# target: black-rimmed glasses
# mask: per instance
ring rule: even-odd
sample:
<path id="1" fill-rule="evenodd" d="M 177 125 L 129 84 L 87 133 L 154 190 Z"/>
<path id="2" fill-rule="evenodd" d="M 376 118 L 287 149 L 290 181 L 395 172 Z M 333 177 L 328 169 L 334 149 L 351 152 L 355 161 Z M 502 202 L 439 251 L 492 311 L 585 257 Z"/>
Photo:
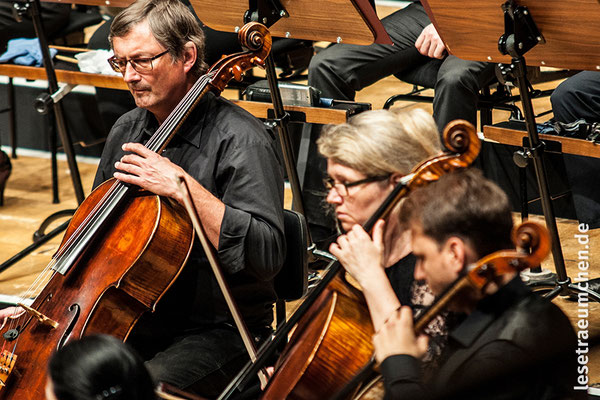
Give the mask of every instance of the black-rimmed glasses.
<path id="1" fill-rule="evenodd" d="M 381 175 L 368 177 L 363 179 L 352 182 L 335 182 L 334 178 L 328 177 L 323 180 L 325 188 L 329 191 L 334 188 L 340 196 L 345 197 L 348 195 L 348 188 L 360 185 L 367 183 L 374 182 L 383 181 L 389 178 L 391 174 Z"/>
<path id="2" fill-rule="evenodd" d="M 127 63 L 130 63 L 133 68 L 136 72 L 142 73 L 146 73 L 153 70 L 153 66 L 152 61 L 157 59 L 162 56 L 168 53 L 168 50 L 165 51 L 155 56 L 147 58 L 136 58 L 130 59 L 116 58 L 114 55 L 107 60 L 114 71 L 124 74 L 126 70 Z"/>

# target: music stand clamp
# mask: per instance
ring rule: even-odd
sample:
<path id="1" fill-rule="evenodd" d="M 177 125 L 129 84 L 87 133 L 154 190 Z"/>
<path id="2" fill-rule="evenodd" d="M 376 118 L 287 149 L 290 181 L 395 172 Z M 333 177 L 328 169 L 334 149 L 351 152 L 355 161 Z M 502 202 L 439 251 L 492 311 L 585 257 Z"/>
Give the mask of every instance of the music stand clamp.
<path id="1" fill-rule="evenodd" d="M 539 30 L 527 6 L 518 6 L 514 0 L 510 0 L 501 5 L 504 13 L 505 33 L 499 38 L 498 49 L 502 54 L 511 56 L 512 60 L 510 66 L 505 68 L 511 71 L 517 82 L 523 107 L 529 140 L 529 148 L 525 148 L 523 154 L 527 154 L 533 163 L 540 193 L 540 198 L 545 219 L 552 241 L 552 252 L 557 275 L 544 273 L 541 269 L 535 270 L 525 275 L 532 280 L 528 283 L 535 288 L 550 290 L 545 297 L 553 298 L 558 295 L 571 295 L 573 291 L 585 292 L 600 303 L 600 294 L 573 284 L 567 274 L 552 202 L 550 194 L 546 170 L 543 157 L 545 149 L 544 143 L 540 141 L 535 120 L 527 76 L 527 69 L 524 54 L 540 43 L 545 43 L 545 39 Z"/>

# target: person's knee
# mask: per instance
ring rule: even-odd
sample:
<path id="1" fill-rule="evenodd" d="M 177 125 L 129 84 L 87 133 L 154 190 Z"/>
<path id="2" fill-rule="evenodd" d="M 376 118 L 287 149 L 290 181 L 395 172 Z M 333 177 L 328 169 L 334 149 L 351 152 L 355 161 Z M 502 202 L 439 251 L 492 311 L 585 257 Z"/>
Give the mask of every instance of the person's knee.
<path id="1" fill-rule="evenodd" d="M 553 92 L 550 97 L 551 104 L 553 110 L 563 109 L 565 105 L 569 102 L 569 99 L 572 95 L 572 90 L 565 83 L 558 85 Z"/>
<path id="2" fill-rule="evenodd" d="M 476 76 L 465 70 L 461 71 L 455 69 L 445 70 L 441 69 L 438 74 L 435 90 L 446 89 L 453 91 L 459 90 L 463 91 L 467 90 L 471 92 L 478 92 L 479 88 L 478 80 Z"/>
<path id="3" fill-rule="evenodd" d="M 331 58 L 326 50 L 321 52 L 313 56 L 309 64 L 308 71 L 309 85 L 310 81 L 323 79 L 325 77 L 333 75 L 338 75 L 337 71 L 337 67 L 335 63 L 335 59 Z"/>

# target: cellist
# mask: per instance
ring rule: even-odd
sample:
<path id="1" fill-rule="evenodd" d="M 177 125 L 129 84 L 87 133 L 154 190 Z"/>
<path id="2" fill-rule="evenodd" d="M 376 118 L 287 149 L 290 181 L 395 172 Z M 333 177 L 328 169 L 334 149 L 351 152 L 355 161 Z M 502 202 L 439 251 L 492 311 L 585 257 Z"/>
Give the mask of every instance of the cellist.
<path id="1" fill-rule="evenodd" d="M 341 235 L 329 250 L 342 261 L 342 266 L 359 282 L 367 303 L 375 330 L 379 329 L 386 318 L 401 305 L 419 308 L 429 304 L 433 298 L 427 286 L 413 279 L 415 259 L 411 253 L 410 233 L 398 223 L 398 206 L 389 216 L 386 223 L 380 222 L 376 230 L 387 250 L 376 267 L 366 269 L 361 262 L 347 262 L 347 257 L 340 252 L 340 247 L 349 235 L 353 235 L 369 218 L 394 188 L 400 179 L 422 161 L 440 153 L 441 146 L 438 131 L 432 117 L 423 110 L 416 109 L 407 111 L 394 111 L 378 110 L 361 113 L 344 124 L 326 127 L 317 142 L 319 150 L 327 160 L 328 179 L 324 183 L 329 190 L 326 199 L 335 212 L 339 227 L 348 235 Z M 444 338 L 443 320 L 439 318 L 432 334 L 439 340 L 432 344 L 431 353 L 439 353 Z M 355 255 L 370 259 L 371 254 L 357 247 Z"/>
<path id="2" fill-rule="evenodd" d="M 275 149 L 275 143 L 261 122 L 240 108 L 211 93 L 204 96 L 162 154 L 153 153 L 142 145 L 165 119 L 207 67 L 203 60 L 204 35 L 192 13 L 179 0 L 139 0 L 120 13 L 113 21 L 109 38 L 115 55 L 108 60 L 114 70 L 121 73 L 138 107 L 124 115 L 114 125 L 108 137 L 94 183 L 94 187 L 112 177 L 182 203 L 182 195 L 176 185 L 176 178 L 183 177 L 190 188 L 192 197 L 209 239 L 217 250 L 220 263 L 228 275 L 228 282 L 242 314 L 253 336 L 260 338 L 270 333 L 275 296 L 272 279 L 279 270 L 285 255 L 283 228 L 283 170 Z M 158 305 L 156 312 L 143 317 L 128 340 L 147 360 L 146 364 L 153 378 L 206 397 L 215 397 L 247 360 L 246 351 L 200 246 L 195 246 L 179 278 Z"/>
<path id="3" fill-rule="evenodd" d="M 434 398 L 487 399 L 541 399 L 576 398 L 573 388 L 576 383 L 576 336 L 568 319 L 557 306 L 533 293 L 525 286 L 517 273 L 513 272 L 500 277 L 485 288 L 484 293 L 466 293 L 452 306 L 466 316 L 450 329 L 447 346 L 442 353 L 440 366 L 430 379 L 422 379 L 419 369 L 420 359 L 427 349 L 427 336 L 415 337 L 411 310 L 404 307 L 391 315 L 374 336 L 376 356 L 381 365 L 387 399 L 430 399 Z M 410 194 L 402 206 L 401 217 L 404 224 L 410 228 L 413 253 L 417 259 L 414 279 L 425 280 L 436 296 L 442 294 L 470 264 L 495 251 L 513 247 L 510 237 L 512 222 L 509 201 L 503 191 L 492 182 L 484 178 L 478 170 L 470 169 L 444 175 L 437 181 Z M 352 254 L 358 245 L 352 236 L 343 245 L 343 254 Z M 375 240 L 360 244 L 382 250 L 383 246 L 375 234 Z"/>

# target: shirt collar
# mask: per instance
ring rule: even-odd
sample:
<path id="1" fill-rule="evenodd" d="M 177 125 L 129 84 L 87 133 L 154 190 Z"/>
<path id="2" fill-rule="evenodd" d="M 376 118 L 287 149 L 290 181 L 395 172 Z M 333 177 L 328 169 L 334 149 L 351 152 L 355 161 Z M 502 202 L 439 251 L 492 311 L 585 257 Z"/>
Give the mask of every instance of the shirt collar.
<path id="1" fill-rule="evenodd" d="M 192 111 L 184 123 L 180 128 L 176 135 L 197 148 L 199 148 L 202 134 L 202 128 L 204 125 L 204 121 L 209 105 L 208 98 L 214 96 L 210 91 L 204 96 Z M 152 113 L 144 109 L 146 122 L 144 127 L 135 139 L 139 142 L 144 142 L 155 133 L 159 126 L 158 122 Z"/>
<path id="2" fill-rule="evenodd" d="M 497 319 L 500 314 L 528 295 L 530 291 L 518 275 L 495 293 L 480 300 L 475 310 L 470 314 L 466 318 L 463 322 L 450 332 L 449 338 L 456 343 L 465 348 L 470 347 L 492 322 Z"/>

